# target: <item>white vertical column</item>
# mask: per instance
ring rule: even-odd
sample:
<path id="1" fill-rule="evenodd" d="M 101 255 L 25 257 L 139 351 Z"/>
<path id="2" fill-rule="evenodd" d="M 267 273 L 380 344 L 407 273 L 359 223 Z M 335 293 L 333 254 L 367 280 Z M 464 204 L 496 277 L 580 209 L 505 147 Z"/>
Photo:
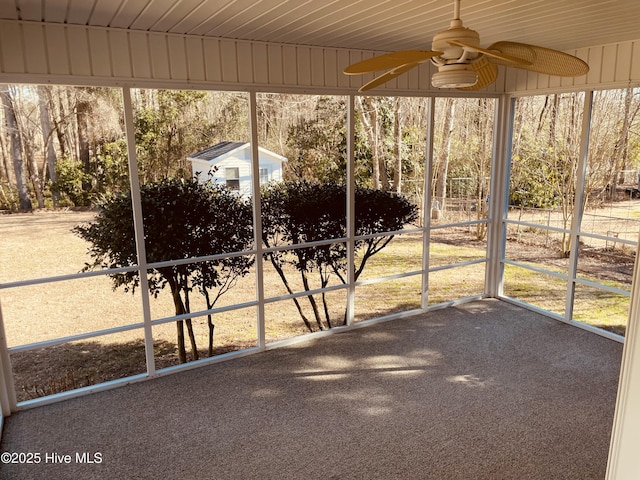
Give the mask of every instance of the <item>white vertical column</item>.
<path id="1" fill-rule="evenodd" d="M 0 409 L 2 414 L 2 418 L 9 416 L 11 412 L 16 409 L 17 399 L 11 366 L 2 313 L 1 304 L 0 305 Z M 3 422 L 0 422 L 0 434 L 1 428 Z"/>
<path id="2" fill-rule="evenodd" d="M 153 334 L 151 326 L 151 319 L 146 251 L 144 239 L 144 230 L 138 169 L 135 140 L 135 131 L 130 89 L 127 87 L 122 88 L 123 96 L 124 115 L 127 146 L 131 197 L 138 264 L 138 271 L 140 278 L 140 292 L 142 301 L 144 325 L 145 349 L 147 368 L 147 374 L 152 377 L 155 373 L 155 363 L 153 343 Z"/>
<path id="3" fill-rule="evenodd" d="M 504 222 L 508 211 L 509 183 L 513 129 L 513 100 L 507 95 L 503 95 L 498 100 L 498 104 L 495 110 L 493 148 L 491 172 L 489 214 L 489 223 L 487 235 L 487 262 L 485 276 L 485 295 L 491 297 L 500 297 L 503 293 L 503 278 L 504 266 L 503 262 L 506 246 L 506 226 Z"/>
<path id="4" fill-rule="evenodd" d="M 347 144 L 346 209 L 346 223 L 347 241 L 346 245 L 347 255 L 347 294 L 346 317 L 346 324 L 349 326 L 353 324 L 355 316 L 355 210 L 355 101 L 355 96 L 351 93 L 348 97 L 347 120 Z"/>
<path id="5" fill-rule="evenodd" d="M 636 480 L 640 471 L 640 457 L 637 452 L 640 444 L 640 299 L 640 263 L 636 252 L 636 258 L 633 277 L 629 317 L 627 323 L 626 332 L 614 420 L 606 476 L 606 480 Z"/>
<path id="6" fill-rule="evenodd" d="M 423 228 L 422 283 L 421 308 L 425 311 L 428 307 L 429 273 L 430 257 L 429 259 L 430 249 L 431 206 L 432 201 L 431 184 L 431 180 L 433 177 L 433 152 L 435 108 L 436 97 L 429 97 L 425 152 L 425 163 L 423 189 Z"/>
<path id="7" fill-rule="evenodd" d="M 264 291 L 264 271 L 263 256 L 262 233 L 261 210 L 260 178 L 259 173 L 259 155 L 257 115 L 257 103 L 256 92 L 249 92 L 249 102 L 250 118 L 249 118 L 251 142 L 252 186 L 252 200 L 254 239 L 256 287 L 257 311 L 257 321 L 258 347 L 263 350 L 266 346 L 265 312 Z"/>
<path id="8" fill-rule="evenodd" d="M 592 109 L 593 91 L 586 91 L 584 100 L 580 149 L 576 174 L 576 178 L 573 214 L 570 234 L 571 241 L 568 280 L 566 294 L 565 321 L 571 321 L 573 316 L 573 312 L 575 292 L 575 280 L 577 273 L 579 250 L 579 236 L 583 212 L 586 176 L 588 165 L 589 140 L 590 136 L 590 125 Z"/>

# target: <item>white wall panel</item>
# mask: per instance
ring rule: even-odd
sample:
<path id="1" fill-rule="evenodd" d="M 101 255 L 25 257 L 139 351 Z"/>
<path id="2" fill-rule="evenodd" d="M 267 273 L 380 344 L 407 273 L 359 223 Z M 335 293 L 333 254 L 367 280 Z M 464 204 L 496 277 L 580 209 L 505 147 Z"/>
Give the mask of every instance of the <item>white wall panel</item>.
<path id="1" fill-rule="evenodd" d="M 552 76 L 543 74 L 539 74 L 537 75 L 538 79 L 537 88 L 549 88 L 552 78 Z"/>
<path id="2" fill-rule="evenodd" d="M 129 36 L 128 32 L 121 30 L 111 30 L 109 33 L 109 43 L 111 51 L 116 53 L 111 55 L 111 62 L 113 74 L 115 77 L 122 78 L 128 78 L 132 77 L 133 73 L 132 69 L 131 52 L 129 41 Z"/>
<path id="3" fill-rule="evenodd" d="M 599 82 L 602 83 L 611 83 L 615 81 L 616 66 L 617 58 L 617 45 L 608 45 L 604 46 L 602 50 L 601 71 Z"/>
<path id="4" fill-rule="evenodd" d="M 342 76 L 341 71 L 338 67 L 337 51 L 332 49 L 323 49 L 324 61 L 324 85 L 331 87 L 338 87 L 338 74 L 339 72 Z"/>
<path id="5" fill-rule="evenodd" d="M 222 82 L 237 83 L 238 81 L 238 67 L 239 61 L 236 50 L 236 42 L 232 40 L 221 39 L 219 43 L 220 53 L 220 60 L 222 71 Z"/>
<path id="6" fill-rule="evenodd" d="M 602 63 L 603 59 L 602 53 L 603 47 L 594 47 L 589 50 L 589 54 L 587 62 L 590 66 L 590 70 L 586 76 L 586 83 L 591 84 L 596 84 L 600 83 L 603 65 Z M 577 80 L 576 78 L 577 82 L 584 81 L 584 77 Z"/>
<path id="7" fill-rule="evenodd" d="M 510 92 L 516 92 L 518 84 L 517 73 L 516 69 L 511 68 L 509 69 L 502 69 L 505 73 L 505 81 L 504 83 L 505 87 L 505 91 Z"/>
<path id="8" fill-rule="evenodd" d="M 25 73 L 25 53 L 23 49 L 21 26 L 18 22 L 13 23 L 7 23 L 0 25 L 0 54 L 1 60 L 0 65 L 2 72 L 11 73 Z"/>
<path id="9" fill-rule="evenodd" d="M 326 85 L 325 72 L 324 49 L 320 48 L 310 48 L 310 83 L 315 86 L 322 86 Z"/>
<path id="10" fill-rule="evenodd" d="M 407 88 L 412 90 L 416 90 L 419 89 L 419 75 L 420 69 L 417 67 L 408 72 L 406 75 L 407 79 Z"/>
<path id="11" fill-rule="evenodd" d="M 87 30 L 89 44 L 90 60 L 92 75 L 102 77 L 109 77 L 112 75 L 111 64 L 111 50 L 109 42 L 107 30 L 102 29 Z"/>
<path id="12" fill-rule="evenodd" d="M 40 73 L 44 74 L 48 73 L 48 61 L 46 51 L 42 46 L 46 44 L 45 37 L 44 26 L 34 23 L 25 25 L 23 33 L 25 57 L 25 61 L 27 70 L 36 73 Z"/>
<path id="13" fill-rule="evenodd" d="M 269 84 L 269 66 L 268 49 L 266 44 L 255 44 L 252 49 L 253 57 L 253 82 L 259 84 Z"/>
<path id="14" fill-rule="evenodd" d="M 592 55 L 592 48 L 584 48 L 568 53 L 572 54 L 586 62 L 591 66 L 590 62 L 592 62 L 589 55 Z M 582 76 L 568 79 L 572 81 L 570 85 L 583 87 L 587 84 L 588 76 Z M 600 67 L 596 65 L 592 68 L 600 69 Z M 564 78 L 561 78 L 561 85 L 565 85 L 563 84 Z M 599 47 L 595 47 L 596 49 Z"/>
<path id="15" fill-rule="evenodd" d="M 561 77 L 555 76 L 550 76 L 549 79 L 548 88 L 553 89 L 557 89 L 561 87 Z M 544 88 L 541 84 L 538 88 Z"/>
<path id="16" fill-rule="evenodd" d="M 47 47 L 47 55 L 49 59 L 49 69 L 51 74 L 56 75 L 71 75 L 69 59 L 69 51 L 66 39 L 66 27 L 58 24 L 53 25 L 48 25 L 45 30 L 45 39 Z"/>
<path id="17" fill-rule="evenodd" d="M 189 86 L 228 88 L 252 86 L 299 89 L 307 91 L 310 87 L 341 92 L 357 88 L 373 78 L 373 74 L 346 76 L 341 73 L 347 65 L 373 56 L 375 52 L 266 43 L 108 28 L 4 20 L 0 20 L 0 81 L 8 83 L 33 82 L 116 84 L 142 82 L 146 85 L 155 84 L 179 88 Z M 483 92 L 498 94 L 504 92 L 519 94 L 578 88 L 612 88 L 640 84 L 640 41 L 585 48 L 571 52 L 589 62 L 591 70 L 587 77 L 559 78 L 521 70 L 500 68 L 498 80 Z M 380 88 L 379 92 L 418 94 L 437 92 L 429 83 L 435 68 L 428 62 L 415 70 Z"/>
<path id="18" fill-rule="evenodd" d="M 73 75 L 89 76 L 92 74 L 91 65 L 91 57 L 87 33 L 85 30 L 77 29 L 69 29 L 67 32 L 67 39 L 69 47 L 69 58 L 71 73 Z M 128 48 L 124 51 L 128 54 Z"/>
<path id="19" fill-rule="evenodd" d="M 283 85 L 296 85 L 298 77 L 297 72 L 297 60 L 296 47 L 287 45 L 282 47 L 283 69 Z"/>
<path id="20" fill-rule="evenodd" d="M 148 40 L 147 42 L 148 37 L 146 33 L 136 32 L 129 32 L 129 46 L 131 54 L 131 61 L 133 73 L 131 78 L 138 79 L 148 79 L 152 78 Z"/>
<path id="21" fill-rule="evenodd" d="M 419 91 L 427 91 L 434 90 L 431 84 L 431 75 L 437 71 L 435 67 L 429 61 L 428 63 L 424 63 L 419 66 Z"/>
<path id="22" fill-rule="evenodd" d="M 640 79 L 640 40 L 633 42 L 632 50 L 632 55 L 630 64 L 630 80 L 637 81 Z"/>
<path id="23" fill-rule="evenodd" d="M 337 64 L 336 63 L 337 71 L 336 73 L 337 77 L 338 86 L 346 88 L 350 87 L 350 77 L 341 73 L 350 63 L 350 52 L 347 50 L 337 50 L 336 54 Z"/>
<path id="24" fill-rule="evenodd" d="M 267 50 L 269 70 L 269 83 L 276 85 L 280 85 L 284 83 L 283 70 L 283 62 L 282 45 L 271 45 L 271 44 L 267 46 Z"/>
<path id="25" fill-rule="evenodd" d="M 253 61 L 254 53 L 252 49 L 252 45 L 248 42 L 231 42 L 235 43 L 235 47 L 237 58 L 237 81 L 244 84 L 249 84 L 254 83 L 253 66 L 254 68 Z"/>
<path id="26" fill-rule="evenodd" d="M 534 90 L 538 88 L 538 77 L 540 76 L 527 71 L 527 81 L 526 86 L 527 90 Z"/>
<path id="27" fill-rule="evenodd" d="M 614 81 L 620 82 L 630 81 L 630 74 L 632 61 L 633 45 L 632 41 L 619 44 L 618 45 L 615 73 L 615 77 Z"/>
<path id="28" fill-rule="evenodd" d="M 298 46 L 300 47 L 296 47 L 296 56 L 295 60 L 297 67 L 297 84 L 301 86 L 309 86 L 312 84 L 311 79 L 312 74 L 311 69 L 311 48 L 302 46 Z"/>
<path id="29" fill-rule="evenodd" d="M 214 82 L 222 82 L 222 65 L 220 49 L 220 41 L 217 39 L 204 38 L 203 43 L 203 51 L 205 66 L 205 77 L 207 81 Z"/>
<path id="30" fill-rule="evenodd" d="M 171 78 L 171 71 L 169 61 L 169 57 L 167 39 L 166 35 L 153 34 L 148 37 L 149 47 L 149 52 L 151 63 L 151 68 L 153 79 L 163 80 Z"/>
<path id="31" fill-rule="evenodd" d="M 170 35 L 172 36 L 167 37 L 167 45 L 169 57 L 170 75 L 172 79 L 181 80 L 188 80 L 189 78 L 187 64 L 185 41 L 185 37 Z"/>
<path id="32" fill-rule="evenodd" d="M 185 46 L 186 50 L 186 56 L 188 75 L 189 79 L 193 81 L 204 81 L 206 78 L 205 70 L 204 49 L 202 39 L 198 37 L 187 37 Z"/>

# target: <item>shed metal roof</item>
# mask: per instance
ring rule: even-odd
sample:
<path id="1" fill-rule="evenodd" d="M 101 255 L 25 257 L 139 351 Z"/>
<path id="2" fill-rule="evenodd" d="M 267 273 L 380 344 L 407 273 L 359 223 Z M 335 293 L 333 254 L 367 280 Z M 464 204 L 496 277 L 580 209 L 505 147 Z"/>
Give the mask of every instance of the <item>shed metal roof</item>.
<path id="1" fill-rule="evenodd" d="M 195 160 L 211 161 L 243 146 L 249 144 L 245 142 L 224 141 L 215 145 L 196 153 L 189 155 L 188 158 Z"/>

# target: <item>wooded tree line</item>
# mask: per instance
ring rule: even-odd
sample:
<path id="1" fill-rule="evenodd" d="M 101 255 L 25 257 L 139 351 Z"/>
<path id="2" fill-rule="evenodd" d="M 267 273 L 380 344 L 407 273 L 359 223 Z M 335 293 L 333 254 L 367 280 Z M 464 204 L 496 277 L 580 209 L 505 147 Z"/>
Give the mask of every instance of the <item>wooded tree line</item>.
<path id="1" fill-rule="evenodd" d="M 569 228 L 576 207 L 586 208 L 607 201 L 614 201 L 621 196 L 620 184 L 626 183 L 637 187 L 639 179 L 637 172 L 640 165 L 640 89 L 626 89 L 595 92 L 590 128 L 588 165 L 582 206 L 576 204 L 576 181 L 579 162 L 584 93 L 575 93 L 519 98 L 516 105 L 511 172 L 510 203 L 523 207 L 561 210 L 564 229 Z M 565 234 L 562 240 L 562 249 L 567 255 L 570 248 L 570 236 Z"/>
<path id="2" fill-rule="evenodd" d="M 98 197 L 128 188 L 128 175 L 121 92 L 117 88 L 5 85 L 0 86 L 2 104 L 0 140 L 0 209 L 17 210 L 61 206 L 89 206 Z M 248 97 L 245 93 L 142 89 L 133 89 L 132 93 L 139 172 L 142 184 L 166 178 L 191 176 L 186 156 L 222 141 L 249 141 Z M 579 146 L 581 93 L 518 98 L 515 115 L 511 202 L 532 207 L 559 207 L 572 198 L 571 185 Z M 257 94 L 259 145 L 287 157 L 284 179 L 343 182 L 346 176 L 346 97 L 281 94 Z M 405 97 L 356 97 L 356 184 L 365 187 L 401 192 L 417 204 L 422 203 L 428 99 Z M 484 216 L 490 167 L 495 100 L 489 99 L 442 98 L 436 100 L 432 194 L 443 209 L 451 195 L 475 199 L 479 217 Z M 614 192 L 622 170 L 638 168 L 638 113 L 640 98 L 636 89 L 597 92 L 592 123 L 589 192 Z"/>

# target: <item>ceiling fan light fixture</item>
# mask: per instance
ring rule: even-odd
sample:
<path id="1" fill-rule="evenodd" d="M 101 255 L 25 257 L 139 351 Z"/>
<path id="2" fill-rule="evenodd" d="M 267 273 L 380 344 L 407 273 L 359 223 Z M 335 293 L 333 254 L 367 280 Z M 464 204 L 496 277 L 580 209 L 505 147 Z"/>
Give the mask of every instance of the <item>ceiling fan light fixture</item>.
<path id="1" fill-rule="evenodd" d="M 432 75 L 432 85 L 437 88 L 459 88 L 470 87 L 476 84 L 478 80 L 478 76 L 475 71 L 467 69 L 467 65 L 461 64 L 453 64 L 439 67 L 439 71 Z"/>

